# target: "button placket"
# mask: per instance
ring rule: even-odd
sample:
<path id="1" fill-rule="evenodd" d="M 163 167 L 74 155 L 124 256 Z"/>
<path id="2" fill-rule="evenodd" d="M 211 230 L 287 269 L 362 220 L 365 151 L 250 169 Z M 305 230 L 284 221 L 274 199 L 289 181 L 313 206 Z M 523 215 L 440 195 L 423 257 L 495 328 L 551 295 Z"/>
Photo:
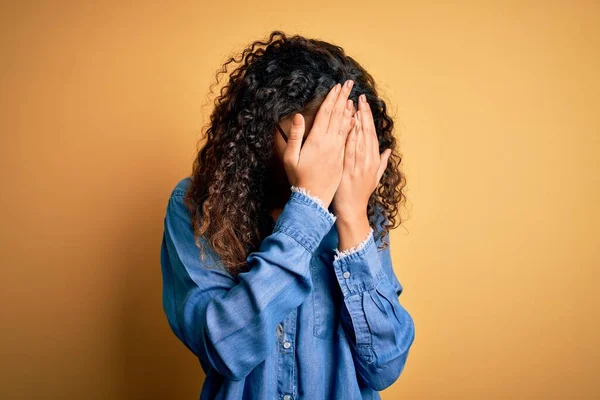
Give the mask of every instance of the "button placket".
<path id="1" fill-rule="evenodd" d="M 277 324 L 277 333 L 278 343 L 281 342 L 281 346 L 285 349 L 289 349 L 292 345 L 292 344 L 287 338 L 288 333 L 285 330 L 282 323 Z M 278 339 L 281 338 L 281 341 Z"/>
<path id="2" fill-rule="evenodd" d="M 278 372 L 277 376 L 278 390 L 278 395 L 280 399 L 288 399 L 293 400 L 296 386 L 296 367 L 295 352 L 292 346 L 296 334 L 297 314 L 297 309 L 295 309 L 276 327 L 280 333 L 277 340 L 278 346 Z"/>

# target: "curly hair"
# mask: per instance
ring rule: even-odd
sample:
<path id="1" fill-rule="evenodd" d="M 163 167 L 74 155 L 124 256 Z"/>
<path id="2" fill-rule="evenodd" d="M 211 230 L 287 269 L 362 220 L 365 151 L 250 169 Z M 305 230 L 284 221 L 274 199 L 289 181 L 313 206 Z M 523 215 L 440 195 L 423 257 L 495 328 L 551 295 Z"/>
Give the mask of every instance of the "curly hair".
<path id="1" fill-rule="evenodd" d="M 358 96 L 364 92 L 371 107 L 379 143 L 380 153 L 387 148 L 393 149 L 386 169 L 368 204 L 367 215 L 380 240 L 401 223 L 398 208 L 406 199 L 403 190 L 406 183 L 400 168 L 401 158 L 393 132 L 394 122 L 387 112 L 387 105 L 378 95 L 373 77 L 341 47 L 327 42 L 298 35 L 290 36 L 279 30 L 271 31 L 268 40 L 254 42 L 247 46 L 239 56 L 228 58 L 216 75 L 216 82 L 210 88 L 210 93 L 231 63 L 240 64 L 230 74 L 230 78 L 214 102 L 214 109 L 206 126 L 204 143 L 194 160 L 190 186 L 184 199 L 191 213 L 196 247 L 200 248 L 204 259 L 203 240 L 218 254 L 225 269 L 235 278 L 241 272 L 247 271 L 246 259 L 249 253 L 258 249 L 263 238 L 272 233 L 273 221 L 269 213 L 269 170 L 274 156 L 273 145 L 276 124 L 284 118 L 297 113 L 317 110 L 329 91 L 336 83 L 351 79 L 355 82 L 349 97 L 357 104 Z M 381 210 L 382 219 L 374 218 L 377 209 Z M 373 226 L 378 219 L 380 227 Z"/>

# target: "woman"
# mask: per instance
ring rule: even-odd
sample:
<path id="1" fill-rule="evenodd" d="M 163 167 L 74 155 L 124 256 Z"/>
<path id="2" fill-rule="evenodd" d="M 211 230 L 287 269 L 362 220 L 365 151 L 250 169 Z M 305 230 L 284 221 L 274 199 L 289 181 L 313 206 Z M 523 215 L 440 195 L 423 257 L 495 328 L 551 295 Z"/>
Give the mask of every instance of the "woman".
<path id="1" fill-rule="evenodd" d="M 161 254 L 164 310 L 173 333 L 197 356 L 206 375 L 200 399 L 380 399 L 378 392 L 395 382 L 404 368 L 414 337 L 413 319 L 397 299 L 403 289 L 392 268 L 389 243 L 383 240 L 395 222 L 405 180 L 398 167 L 401 161 L 392 132 L 393 123 L 382 100 L 378 98 L 372 76 L 338 46 L 296 35 L 289 37 L 275 30 L 266 43 L 256 41 L 241 53 L 241 65 L 230 74 L 230 80 L 215 103 L 205 143 L 195 161 L 192 175 L 179 181 L 172 192 L 167 205 Z"/>

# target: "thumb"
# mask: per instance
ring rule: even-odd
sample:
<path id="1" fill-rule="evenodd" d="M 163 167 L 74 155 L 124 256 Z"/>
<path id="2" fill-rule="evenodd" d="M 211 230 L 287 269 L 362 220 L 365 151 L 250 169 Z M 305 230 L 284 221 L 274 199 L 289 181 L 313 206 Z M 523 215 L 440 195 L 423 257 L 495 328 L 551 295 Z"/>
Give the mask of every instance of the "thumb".
<path id="1" fill-rule="evenodd" d="M 305 128 L 305 121 L 303 115 L 299 113 L 296 113 L 293 118 L 292 122 L 292 126 L 289 134 L 287 144 L 283 155 L 284 159 L 292 165 L 297 165 L 299 161 L 300 151 L 304 134 Z"/>
<path id="2" fill-rule="evenodd" d="M 380 165 L 377 174 L 377 182 L 379 183 L 380 180 L 387 166 L 388 161 L 392 151 L 390 148 L 384 150 L 384 151 L 381 155 L 380 161 Z"/>

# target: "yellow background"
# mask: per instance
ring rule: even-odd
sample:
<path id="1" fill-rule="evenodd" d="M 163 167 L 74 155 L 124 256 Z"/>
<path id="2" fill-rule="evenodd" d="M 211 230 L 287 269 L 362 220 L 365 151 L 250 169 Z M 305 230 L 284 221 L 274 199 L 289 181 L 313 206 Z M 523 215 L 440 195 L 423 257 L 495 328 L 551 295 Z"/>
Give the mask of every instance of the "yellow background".
<path id="1" fill-rule="evenodd" d="M 0 8 L 0 124 L 2 309 L 0 395 L 2 399 L 196 399 L 204 377 L 197 361 L 170 331 L 162 311 L 159 253 L 166 200 L 175 183 L 190 172 L 197 138 L 209 112 L 207 93 L 219 65 L 246 45 L 276 29 L 320 38 L 341 45 L 373 74 L 394 115 L 408 178 L 406 224 L 392 233 L 394 268 L 405 289 L 401 301 L 415 319 L 416 337 L 405 370 L 397 382 L 381 394 L 384 399 L 599 399 L 599 306 L 600 102 L 600 8 L 597 2 L 411 2 L 233 1 L 224 2 L 3 2 Z"/>

